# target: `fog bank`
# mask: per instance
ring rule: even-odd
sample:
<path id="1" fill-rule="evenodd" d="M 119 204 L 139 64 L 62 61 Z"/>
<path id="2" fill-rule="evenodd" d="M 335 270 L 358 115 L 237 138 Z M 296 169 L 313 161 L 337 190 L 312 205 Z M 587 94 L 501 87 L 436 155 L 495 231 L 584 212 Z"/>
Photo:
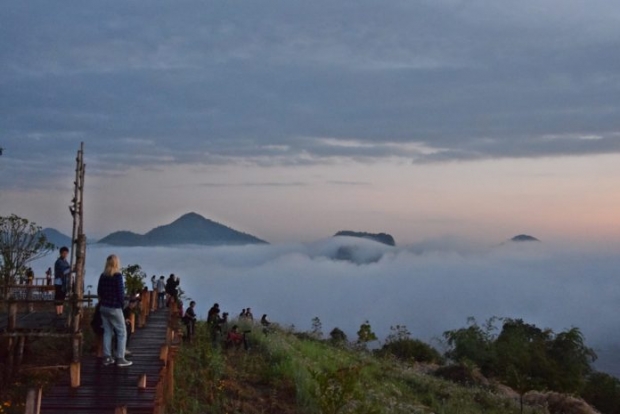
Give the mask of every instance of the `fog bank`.
<path id="1" fill-rule="evenodd" d="M 597 349 L 601 357 L 599 366 L 618 375 L 620 371 L 611 349 L 620 339 L 616 314 L 620 296 L 617 277 L 620 261 L 615 249 L 581 249 L 553 246 L 540 243 L 513 243 L 486 249 L 423 249 L 419 246 L 392 248 L 365 240 L 338 238 L 307 244 L 268 245 L 229 247 L 122 248 L 105 246 L 90 246 L 87 255 L 87 285 L 95 286 L 106 256 L 111 253 L 118 254 L 123 265 L 139 263 L 149 276 L 177 274 L 187 297 L 197 301 L 198 314 L 204 317 L 213 302 L 218 302 L 223 310 L 235 316 L 245 307 L 252 307 L 255 317 L 266 313 L 272 321 L 309 331 L 312 317 L 320 317 L 325 335 L 334 327 L 342 328 L 351 339 L 361 323 L 368 319 L 380 338 L 387 336 L 390 325 L 405 324 L 414 336 L 431 342 L 446 330 L 463 327 L 470 315 L 481 321 L 493 316 L 521 318 L 528 322 L 557 331 L 576 326 L 581 328 L 589 345 Z M 343 246 L 351 250 L 357 263 L 332 259 Z M 36 262 L 35 272 L 41 272 L 54 261 L 49 257 Z"/>

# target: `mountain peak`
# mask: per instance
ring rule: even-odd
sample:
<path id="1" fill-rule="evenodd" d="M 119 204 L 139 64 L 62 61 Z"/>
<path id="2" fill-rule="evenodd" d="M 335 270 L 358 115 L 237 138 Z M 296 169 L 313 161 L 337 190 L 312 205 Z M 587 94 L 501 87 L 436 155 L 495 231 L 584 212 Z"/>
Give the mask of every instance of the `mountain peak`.
<path id="1" fill-rule="evenodd" d="M 194 212 L 190 212 L 183 215 L 173 222 L 173 223 L 194 222 L 207 222 L 211 221 L 199 214 Z"/>
<path id="2" fill-rule="evenodd" d="M 337 232 L 334 237 L 344 236 L 362 238 L 372 240 L 390 246 L 395 246 L 395 242 L 394 238 L 390 234 L 384 233 L 374 233 L 362 232 L 347 230 L 343 230 Z"/>
<path id="3" fill-rule="evenodd" d="M 511 240 L 511 241 L 516 242 L 529 242 L 534 241 L 539 242 L 540 240 L 532 236 L 524 234 L 519 234 L 521 235 L 514 236 Z"/>
<path id="4" fill-rule="evenodd" d="M 255 244 L 265 244 L 265 241 L 248 234 L 237 231 L 229 227 L 206 218 L 194 212 L 185 214 L 169 224 L 156 227 L 143 235 L 127 232 L 116 232 L 98 242 L 102 243 L 116 245 L 145 246 L 159 246 L 189 244 L 204 245 L 232 245 Z"/>

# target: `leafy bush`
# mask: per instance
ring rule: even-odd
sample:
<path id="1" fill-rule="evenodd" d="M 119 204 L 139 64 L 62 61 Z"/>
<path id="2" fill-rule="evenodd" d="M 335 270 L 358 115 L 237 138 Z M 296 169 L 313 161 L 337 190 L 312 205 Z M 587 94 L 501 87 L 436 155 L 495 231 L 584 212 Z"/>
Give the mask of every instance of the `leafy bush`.
<path id="1" fill-rule="evenodd" d="M 345 344 L 348 340 L 346 333 L 336 326 L 329 334 L 330 338 L 330 342 L 335 345 L 338 345 Z"/>
<path id="2" fill-rule="evenodd" d="M 496 338 L 493 332 L 496 329 L 494 325 L 496 319 L 491 319 L 482 327 L 478 325 L 474 318 L 468 318 L 468 327 L 450 331 L 446 331 L 443 335 L 449 348 L 445 355 L 449 359 L 458 362 L 469 361 L 480 367 L 485 374 L 491 372 L 496 364 L 497 359 L 493 345 Z"/>
<path id="3" fill-rule="evenodd" d="M 474 365 L 465 363 L 461 363 L 457 364 L 452 364 L 447 366 L 441 367 L 434 372 L 435 376 L 449 380 L 453 382 L 470 386 L 484 386 L 488 385 L 488 381 L 481 373 L 478 367 Z"/>
<path id="4" fill-rule="evenodd" d="M 386 356 L 390 355 L 395 357 L 400 360 L 414 362 L 443 363 L 443 358 L 439 352 L 429 345 L 417 339 L 404 338 L 386 343 L 377 353 L 380 356 Z"/>
<path id="5" fill-rule="evenodd" d="M 603 373 L 595 373 L 589 376 L 582 394 L 583 398 L 603 413 L 608 414 L 620 414 L 620 380 L 610 375 Z"/>
<path id="6" fill-rule="evenodd" d="M 500 318 L 491 318 L 482 328 L 471 318 L 468 327 L 445 332 L 444 337 L 449 347 L 446 357 L 456 362 L 473 363 L 479 367 L 483 375 L 495 377 L 516 390 L 522 396 L 529 390 L 550 390 L 565 393 L 581 394 L 592 369 L 590 364 L 597 358 L 593 350 L 587 347 L 583 336 L 577 327 L 555 334 L 551 329 L 541 329 L 520 319 Z M 500 335 L 494 335 L 496 321 L 503 321 Z"/>
<path id="7" fill-rule="evenodd" d="M 443 358 L 439 352 L 429 345 L 419 340 L 412 339 L 409 331 L 405 325 L 390 326 L 391 333 L 386 338 L 386 342 L 380 350 L 375 353 L 380 356 L 393 356 L 402 361 L 411 361 L 435 363 L 443 363 Z"/>

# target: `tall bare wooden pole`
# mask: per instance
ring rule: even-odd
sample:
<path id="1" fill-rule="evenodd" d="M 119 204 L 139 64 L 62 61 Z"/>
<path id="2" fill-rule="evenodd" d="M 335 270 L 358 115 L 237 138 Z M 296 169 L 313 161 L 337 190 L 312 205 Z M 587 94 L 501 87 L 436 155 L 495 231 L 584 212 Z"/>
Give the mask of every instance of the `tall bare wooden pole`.
<path id="1" fill-rule="evenodd" d="M 80 365 L 82 342 L 82 336 L 80 332 L 80 324 L 82 313 L 82 301 L 84 293 L 84 278 L 86 247 L 86 238 L 83 231 L 84 205 L 83 195 L 84 191 L 85 167 L 83 158 L 84 152 L 84 143 L 82 142 L 76 158 L 76 176 L 73 203 L 71 207 L 71 212 L 73 216 L 73 236 L 71 250 L 71 264 L 72 270 L 76 273 L 71 288 L 72 310 L 69 321 L 69 326 L 73 334 L 71 347 L 72 351 L 71 376 L 71 385 L 74 387 L 80 387 Z"/>

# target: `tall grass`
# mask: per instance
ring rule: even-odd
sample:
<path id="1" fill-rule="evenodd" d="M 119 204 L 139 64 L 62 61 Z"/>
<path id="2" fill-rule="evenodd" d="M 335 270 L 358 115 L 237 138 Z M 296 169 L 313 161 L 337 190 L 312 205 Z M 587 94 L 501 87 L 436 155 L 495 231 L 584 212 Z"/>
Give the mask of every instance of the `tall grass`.
<path id="1" fill-rule="evenodd" d="M 398 414 L 425 413 L 448 414 L 503 414 L 520 413 L 515 401 L 494 393 L 492 389 L 470 388 L 418 372 L 411 365 L 392 359 L 377 358 L 367 352 L 332 345 L 328 342 L 306 337 L 300 339 L 295 333 L 275 328 L 266 334 L 256 326 L 249 335 L 250 350 L 226 351 L 214 346 L 208 338 L 204 323 L 198 323 L 196 341 L 180 350 L 175 367 L 175 395 L 170 411 L 178 414 L 253 412 L 283 412 L 309 414 Z M 258 401 L 253 405 L 254 411 L 234 407 L 243 407 L 248 397 L 247 386 L 256 386 L 263 390 L 263 396 L 270 394 L 265 390 L 272 390 L 274 397 L 269 404 L 282 404 L 290 391 L 291 397 L 287 405 L 271 411 L 267 403 L 260 407 Z M 544 413 L 531 407 L 525 412 L 529 414 Z"/>

